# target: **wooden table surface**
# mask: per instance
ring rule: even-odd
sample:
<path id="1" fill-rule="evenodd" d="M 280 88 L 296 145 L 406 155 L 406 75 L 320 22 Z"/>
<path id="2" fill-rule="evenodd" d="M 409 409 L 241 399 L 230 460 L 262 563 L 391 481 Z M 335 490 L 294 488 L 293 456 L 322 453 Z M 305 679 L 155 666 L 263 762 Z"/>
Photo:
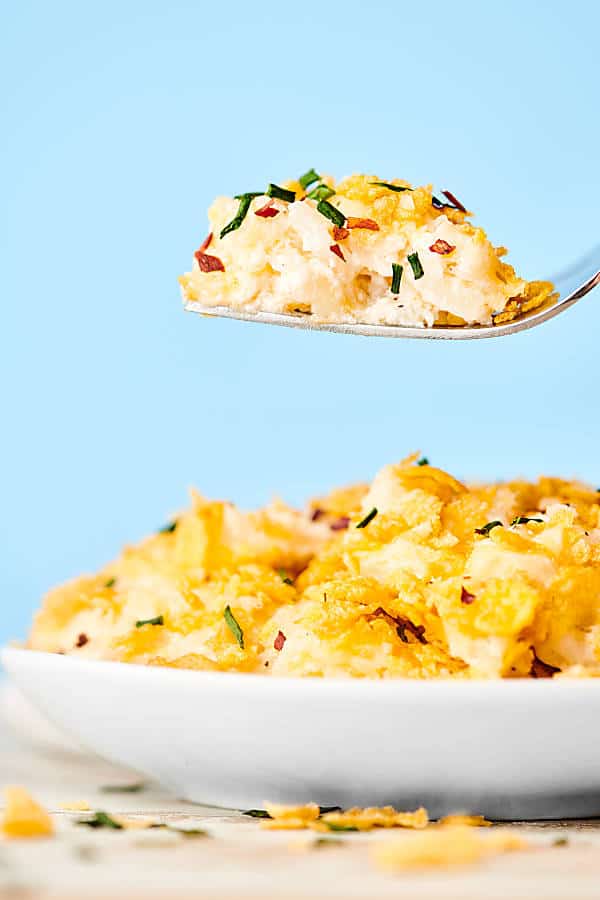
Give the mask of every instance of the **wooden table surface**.
<path id="1" fill-rule="evenodd" d="M 235 812 L 197 806 L 179 800 L 153 785 L 136 794 L 107 794 L 101 787 L 140 779 L 136 776 L 54 741 L 6 691 L 0 689 L 0 784 L 22 784 L 55 815 L 57 835 L 45 840 L 0 841 L 0 899 L 5 900 L 147 900 L 160 897 L 166 900 L 294 900 L 398 898 L 421 900 L 477 900 L 501 898 L 536 900 L 600 900 L 600 820 L 511 825 L 530 838 L 534 849 L 499 856 L 469 867 L 390 873 L 375 868 L 369 854 L 374 841 L 390 839 L 391 831 L 336 835 L 337 840 L 327 847 L 311 832 L 271 832 L 261 829 L 259 822 Z M 85 814 L 60 810 L 62 804 L 86 801 L 91 808 L 206 829 L 212 837 L 185 838 L 166 830 L 93 830 L 74 823 Z M 568 837 L 568 844 L 553 845 L 558 837 Z"/>

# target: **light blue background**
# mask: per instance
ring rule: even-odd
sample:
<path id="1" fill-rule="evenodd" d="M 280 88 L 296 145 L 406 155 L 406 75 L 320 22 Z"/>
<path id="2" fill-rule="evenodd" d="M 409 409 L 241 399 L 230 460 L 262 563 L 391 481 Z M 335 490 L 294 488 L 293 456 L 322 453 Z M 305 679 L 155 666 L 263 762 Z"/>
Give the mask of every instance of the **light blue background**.
<path id="1" fill-rule="evenodd" d="M 187 486 L 249 505 L 262 503 L 276 490 L 293 502 L 344 481 L 370 477 L 378 467 L 416 449 L 461 476 L 491 477 L 552 471 L 600 480 L 597 404 L 600 296 L 592 295 L 567 315 L 531 333 L 500 341 L 442 345 L 315 335 L 183 315 L 176 281 L 206 231 L 205 209 L 216 193 L 236 193 L 316 167 L 339 176 L 360 170 L 448 187 L 467 203 L 528 276 L 548 275 L 596 242 L 598 231 L 598 4 L 587 3 L 345 2 L 224 2 L 213 4 L 173 2 L 21 3 L 4 5 L 0 53 L 2 92 L 2 341 L 2 565 L 0 639 L 22 634 L 44 588 L 110 558 L 125 540 L 138 539 L 186 501 Z"/>

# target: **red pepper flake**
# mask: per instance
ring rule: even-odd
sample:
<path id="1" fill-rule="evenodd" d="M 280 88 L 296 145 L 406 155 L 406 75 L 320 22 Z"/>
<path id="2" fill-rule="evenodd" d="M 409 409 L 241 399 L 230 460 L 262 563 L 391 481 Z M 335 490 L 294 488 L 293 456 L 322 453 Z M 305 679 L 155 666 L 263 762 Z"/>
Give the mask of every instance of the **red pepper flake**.
<path id="1" fill-rule="evenodd" d="M 350 517 L 346 516 L 342 516 L 330 524 L 330 530 L 335 531 L 346 530 L 350 523 Z"/>
<path id="2" fill-rule="evenodd" d="M 277 635 L 274 641 L 274 649 L 278 651 L 282 650 L 286 640 L 285 636 L 281 630 L 279 630 Z"/>
<path id="3" fill-rule="evenodd" d="M 455 245 L 452 245 L 442 239 L 437 239 L 429 248 L 430 251 L 442 255 L 446 255 L 452 252 L 456 249 Z"/>
<path id="4" fill-rule="evenodd" d="M 84 633 L 80 633 L 78 637 L 75 646 L 78 648 L 85 646 L 88 642 L 89 640 L 88 636 Z"/>
<path id="5" fill-rule="evenodd" d="M 254 214 L 259 217 L 270 218 L 274 217 L 279 214 L 280 210 L 274 207 L 272 199 L 260 208 L 257 211 L 256 209 Z"/>
<path id="6" fill-rule="evenodd" d="M 411 634 L 420 644 L 429 644 L 425 636 L 425 627 L 421 625 L 417 626 L 407 618 L 402 616 L 394 616 L 389 613 L 382 607 L 379 607 L 371 613 L 366 615 L 367 622 L 375 618 L 383 618 L 396 629 L 398 636 L 403 643 L 409 643 L 407 633 Z"/>
<path id="7" fill-rule="evenodd" d="M 378 231 L 379 227 L 378 223 L 371 219 L 367 218 L 348 217 L 347 220 L 346 225 L 348 229 L 364 229 Z"/>
<path id="8" fill-rule="evenodd" d="M 212 241 L 213 237 L 213 233 L 211 232 L 210 232 L 205 239 L 201 245 L 198 252 L 204 252 L 210 245 Z"/>
<path id="9" fill-rule="evenodd" d="M 333 237 L 335 241 L 342 241 L 346 239 L 349 235 L 349 231 L 346 227 L 334 226 L 332 233 Z"/>
<path id="10" fill-rule="evenodd" d="M 332 244 L 329 249 L 337 256 L 343 261 L 345 261 L 345 258 L 341 249 L 338 244 Z"/>
<path id="11" fill-rule="evenodd" d="M 466 590 L 467 589 L 462 585 L 461 592 L 461 602 L 467 605 L 472 604 L 475 599 L 475 595 Z"/>
<path id="12" fill-rule="evenodd" d="M 224 265 L 218 257 L 210 255 L 198 250 L 194 255 L 201 271 L 207 273 L 215 271 L 225 271 Z"/>
<path id="13" fill-rule="evenodd" d="M 533 654 L 533 659 L 530 670 L 530 676 L 534 678 L 551 678 L 556 673 L 561 671 L 560 669 L 542 661 L 537 655 L 533 646 L 529 647 Z"/>
<path id="14" fill-rule="evenodd" d="M 442 194 L 446 197 L 455 208 L 464 213 L 468 212 L 466 208 L 449 190 L 442 190 Z"/>
<path id="15" fill-rule="evenodd" d="M 321 508 L 315 508 L 312 513 L 311 517 L 311 521 L 316 522 L 320 520 L 325 514 L 325 510 Z"/>

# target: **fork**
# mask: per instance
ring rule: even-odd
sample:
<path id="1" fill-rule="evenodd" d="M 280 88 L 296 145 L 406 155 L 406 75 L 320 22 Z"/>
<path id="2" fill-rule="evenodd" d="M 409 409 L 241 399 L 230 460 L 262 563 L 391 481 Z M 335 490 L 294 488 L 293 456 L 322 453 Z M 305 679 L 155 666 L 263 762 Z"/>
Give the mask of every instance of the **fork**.
<path id="1" fill-rule="evenodd" d="M 497 325 L 419 327 L 354 323 L 336 323 L 319 321 L 306 314 L 289 314 L 239 310 L 224 306 L 206 306 L 198 301 L 185 301 L 185 310 L 210 317 L 222 317 L 260 323 L 298 328 L 314 331 L 325 331 L 355 335 L 399 338 L 461 340 L 506 336 L 535 327 L 565 311 L 600 283 L 600 247 L 598 247 L 552 279 L 558 297 L 551 305 L 540 310 L 534 310 L 508 322 Z"/>

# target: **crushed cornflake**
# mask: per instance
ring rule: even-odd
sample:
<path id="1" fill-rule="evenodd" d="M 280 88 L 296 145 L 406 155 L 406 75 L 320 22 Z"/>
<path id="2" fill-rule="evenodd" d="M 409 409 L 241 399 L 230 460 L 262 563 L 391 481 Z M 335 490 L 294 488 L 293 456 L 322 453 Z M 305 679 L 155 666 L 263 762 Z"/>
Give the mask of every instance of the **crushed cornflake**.
<path id="1" fill-rule="evenodd" d="M 372 852 L 372 859 L 377 866 L 384 869 L 396 871 L 415 868 L 442 867 L 473 864 L 487 857 L 507 852 L 527 849 L 530 845 L 519 835 L 507 829 L 501 829 L 485 834 L 467 825 L 451 825 L 440 828 L 436 828 L 417 834 L 410 834 L 374 845 Z"/>
<path id="2" fill-rule="evenodd" d="M 266 804 L 265 809 L 271 818 L 261 820 L 262 827 L 273 830 L 309 829 L 322 832 L 369 831 L 375 828 L 398 828 L 419 829 L 426 828 L 429 823 L 428 812 L 422 807 L 410 812 L 398 811 L 391 806 L 362 808 L 354 807 L 347 810 L 336 810 L 324 811 L 314 803 L 301 806 L 284 806 L 276 804 Z"/>
<path id="3" fill-rule="evenodd" d="M 320 808 L 317 804 L 313 803 L 298 806 L 277 804 L 265 804 L 265 810 L 271 819 L 261 818 L 261 827 L 271 830 L 292 830 L 309 828 L 311 824 L 319 818 L 320 814 Z"/>
<path id="4" fill-rule="evenodd" d="M 486 827 L 490 827 L 493 823 L 481 815 L 476 815 L 464 813 L 454 813 L 443 817 L 436 822 L 437 826 L 453 826 Z"/>
<path id="5" fill-rule="evenodd" d="M 335 830 L 349 828 L 361 831 L 369 831 L 375 828 L 396 828 L 419 829 L 426 828 L 429 823 L 429 817 L 426 809 L 421 807 L 413 811 L 406 812 L 398 811 L 393 806 L 360 808 L 356 807 L 344 811 L 325 813 L 312 827 L 318 830 L 328 831 L 332 825 Z"/>
<path id="6" fill-rule="evenodd" d="M 23 788 L 18 786 L 8 786 L 3 790 L 5 803 L 3 818 L 0 827 L 0 832 L 7 838 L 22 839 L 46 837 L 54 834 L 54 825 L 51 817 L 45 809 L 33 799 L 29 793 Z"/>

